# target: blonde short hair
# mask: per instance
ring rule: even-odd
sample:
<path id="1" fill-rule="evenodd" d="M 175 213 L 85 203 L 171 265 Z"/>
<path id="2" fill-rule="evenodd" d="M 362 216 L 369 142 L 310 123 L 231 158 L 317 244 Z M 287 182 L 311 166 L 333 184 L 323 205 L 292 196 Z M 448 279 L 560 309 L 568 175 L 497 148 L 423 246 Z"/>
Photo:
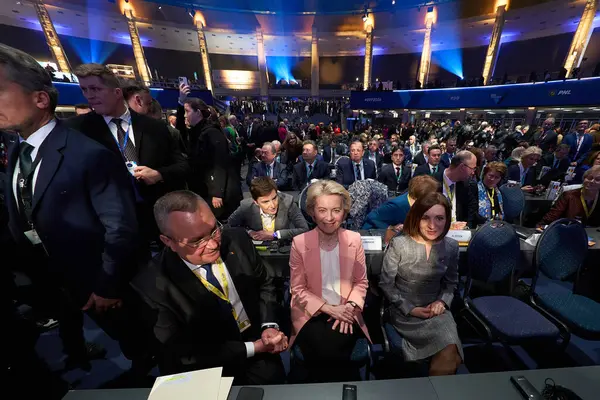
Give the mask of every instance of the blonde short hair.
<path id="1" fill-rule="evenodd" d="M 319 180 L 309 186 L 307 193 L 306 206 L 307 211 L 310 216 L 314 216 L 314 207 L 315 207 L 317 198 L 321 196 L 332 195 L 339 195 L 342 199 L 343 208 L 346 216 L 350 212 L 351 204 L 351 199 L 347 190 L 340 184 L 334 181 L 328 180 Z"/>
<path id="2" fill-rule="evenodd" d="M 534 155 L 533 154 L 537 155 L 542 156 L 542 149 L 536 146 L 531 146 L 524 150 L 524 151 L 521 156 L 521 158 L 524 158 L 530 155 Z"/>
<path id="3" fill-rule="evenodd" d="M 525 147 L 520 146 L 518 147 L 517 147 L 512 151 L 511 156 L 514 159 L 520 160 L 522 156 L 524 151 L 525 151 Z"/>

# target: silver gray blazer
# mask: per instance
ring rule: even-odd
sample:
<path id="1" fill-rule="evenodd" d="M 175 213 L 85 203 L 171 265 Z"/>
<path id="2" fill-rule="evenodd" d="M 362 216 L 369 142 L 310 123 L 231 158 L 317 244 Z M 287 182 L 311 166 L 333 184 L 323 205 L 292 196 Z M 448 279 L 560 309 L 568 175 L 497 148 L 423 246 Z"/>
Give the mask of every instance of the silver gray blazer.
<path id="1" fill-rule="evenodd" d="M 293 196 L 285 193 L 278 192 L 279 199 L 278 210 L 275 222 L 275 232 L 279 231 L 280 239 L 290 239 L 309 230 L 308 224 L 297 205 L 294 201 Z M 240 205 L 231 215 L 228 220 L 228 225 L 232 227 L 242 227 L 249 230 L 258 231 L 263 230 L 262 220 L 261 219 L 259 206 L 255 204 L 252 198 L 248 198 L 243 200 Z"/>

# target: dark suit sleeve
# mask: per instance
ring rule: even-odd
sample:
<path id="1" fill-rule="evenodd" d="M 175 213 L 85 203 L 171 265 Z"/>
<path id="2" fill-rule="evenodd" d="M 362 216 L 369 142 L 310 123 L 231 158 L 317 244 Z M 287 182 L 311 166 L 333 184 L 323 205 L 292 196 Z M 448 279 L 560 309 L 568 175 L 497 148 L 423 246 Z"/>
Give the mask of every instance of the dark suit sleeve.
<path id="1" fill-rule="evenodd" d="M 294 189 L 294 190 L 301 191 L 303 186 L 303 181 L 302 183 L 301 178 L 299 175 L 297 165 L 295 165 L 293 169 L 292 181 L 292 185 Z"/>
<path id="2" fill-rule="evenodd" d="M 166 166 L 162 167 L 157 170 L 161 175 L 164 182 L 168 184 L 172 182 L 183 182 L 189 171 L 189 163 L 182 153 L 178 142 L 170 133 L 166 125 L 161 123 L 160 131 L 159 133 L 166 136 L 168 145 L 168 148 L 162 150 L 169 154 L 167 164 Z"/>
<path id="3" fill-rule="evenodd" d="M 344 183 L 344 175 L 345 169 L 343 165 L 342 164 L 338 164 L 338 166 L 336 170 L 336 182 L 337 182 L 343 185 Z"/>
<path id="4" fill-rule="evenodd" d="M 369 160 L 365 160 L 365 163 L 367 163 L 372 166 L 371 172 L 367 177 L 365 173 L 365 179 L 371 179 L 376 180 L 377 178 L 377 167 L 375 163 L 373 161 Z"/>
<path id="5" fill-rule="evenodd" d="M 225 198 L 225 193 L 228 182 L 227 165 L 230 159 L 228 146 L 226 144 L 226 138 L 222 133 L 216 129 L 209 129 L 205 139 L 208 141 L 206 149 L 210 151 L 201 155 L 212 154 L 213 160 L 212 171 L 212 175 L 208 177 L 206 182 L 209 197 Z"/>
<path id="6" fill-rule="evenodd" d="M 520 173 L 519 166 L 517 165 L 511 165 L 508 169 L 507 174 L 508 180 L 510 180 L 515 181 L 520 183 Z"/>
<path id="7" fill-rule="evenodd" d="M 193 330 L 181 324 L 174 310 L 170 305 L 173 301 L 163 288 L 166 284 L 161 277 L 152 276 L 151 278 L 145 277 L 150 282 L 141 282 L 142 279 L 132 281 L 132 286 L 151 310 L 147 313 L 149 320 L 145 322 L 152 327 L 155 337 L 161 345 L 162 355 L 160 363 L 161 372 L 166 374 L 179 373 L 186 370 L 186 365 L 181 361 L 187 361 L 189 366 L 195 369 L 201 369 L 222 366 L 226 364 L 243 363 L 248 356 L 244 342 L 230 340 L 226 341 L 213 337 L 219 330 L 206 329 L 200 330 Z M 201 336 L 192 335 L 192 331 Z M 221 344 L 216 347 L 215 343 Z"/>
<path id="8" fill-rule="evenodd" d="M 245 213 L 249 211 L 243 206 L 245 205 L 240 205 L 231 215 L 228 220 L 227 224 L 231 227 L 239 227 L 246 228 L 245 219 Z"/>
<path id="9" fill-rule="evenodd" d="M 277 177 L 277 185 L 278 189 L 282 190 L 287 186 L 288 176 L 288 172 L 285 164 L 280 164 L 280 169 L 279 173 Z"/>
<path id="10" fill-rule="evenodd" d="M 91 167 L 88 172 L 88 183 L 90 200 L 92 205 L 105 229 L 104 242 L 104 250 L 102 255 L 103 265 L 99 274 L 96 278 L 95 294 L 105 298 L 119 298 L 118 289 L 123 286 L 123 280 L 129 276 L 127 269 L 135 267 L 130 264 L 130 252 L 136 248 L 137 222 L 135 210 L 129 177 L 122 164 L 109 150 L 101 149 L 93 154 L 93 158 L 89 160 Z"/>
<path id="11" fill-rule="evenodd" d="M 236 239 L 241 245 L 250 262 L 256 279 L 259 285 L 260 298 L 259 305 L 259 310 L 261 318 L 260 324 L 272 322 L 277 323 L 277 313 L 276 290 L 272 277 L 268 272 L 261 258 L 255 248 L 249 236 L 245 233 L 240 235 Z"/>
<path id="12" fill-rule="evenodd" d="M 468 202 L 468 206 L 467 213 L 468 211 L 467 220 L 467 226 L 474 229 L 476 227 L 478 211 L 478 191 L 477 184 L 473 181 L 468 181 L 468 196 L 467 200 Z"/>
<path id="13" fill-rule="evenodd" d="M 296 236 L 308 231 L 309 227 L 307 222 L 295 202 L 292 203 L 288 211 L 288 220 L 291 226 L 295 227 L 288 229 L 283 229 L 279 230 L 279 232 L 281 239 L 290 239 Z"/>

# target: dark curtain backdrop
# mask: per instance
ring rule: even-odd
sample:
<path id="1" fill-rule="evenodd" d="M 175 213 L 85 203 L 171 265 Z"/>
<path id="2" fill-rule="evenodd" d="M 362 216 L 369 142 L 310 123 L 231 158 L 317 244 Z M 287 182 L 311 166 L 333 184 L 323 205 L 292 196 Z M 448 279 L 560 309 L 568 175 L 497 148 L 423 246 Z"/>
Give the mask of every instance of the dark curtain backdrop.
<path id="1" fill-rule="evenodd" d="M 528 77 L 531 71 L 536 71 L 540 78 L 544 71 L 555 72 L 560 70 L 563 65 L 573 37 L 572 32 L 563 34 L 522 41 L 515 41 L 501 44 L 494 74 L 495 77 L 501 77 L 506 73 L 510 76 L 518 75 Z"/>
<path id="2" fill-rule="evenodd" d="M 29 54 L 39 61 L 53 61 L 51 54 L 46 42 L 43 32 L 29 29 L 0 24 L 0 41 L 4 44 L 21 50 Z"/>
<path id="3" fill-rule="evenodd" d="M 214 70 L 233 70 L 254 71 L 258 71 L 258 57 L 256 56 L 237 55 L 219 54 L 210 54 L 210 58 L 211 68 Z M 198 53 L 198 57 L 200 57 L 200 53 Z"/>

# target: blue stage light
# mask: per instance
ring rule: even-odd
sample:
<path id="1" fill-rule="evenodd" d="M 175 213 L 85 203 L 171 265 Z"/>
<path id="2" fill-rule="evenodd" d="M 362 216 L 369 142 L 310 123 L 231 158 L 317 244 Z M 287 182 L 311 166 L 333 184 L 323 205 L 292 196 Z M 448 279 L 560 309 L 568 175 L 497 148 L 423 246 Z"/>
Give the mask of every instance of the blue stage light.
<path id="1" fill-rule="evenodd" d="M 67 41 L 75 51 L 83 63 L 95 63 L 104 64 L 108 57 L 117 49 L 118 45 L 117 43 L 108 42 L 75 37 L 73 36 L 64 36 L 60 39 Z"/>
<path id="2" fill-rule="evenodd" d="M 296 81 L 292 74 L 292 64 L 295 64 L 294 57 L 276 56 L 267 57 L 267 67 L 269 71 L 275 75 L 275 82 L 277 83 L 282 79 L 288 82 Z"/>

